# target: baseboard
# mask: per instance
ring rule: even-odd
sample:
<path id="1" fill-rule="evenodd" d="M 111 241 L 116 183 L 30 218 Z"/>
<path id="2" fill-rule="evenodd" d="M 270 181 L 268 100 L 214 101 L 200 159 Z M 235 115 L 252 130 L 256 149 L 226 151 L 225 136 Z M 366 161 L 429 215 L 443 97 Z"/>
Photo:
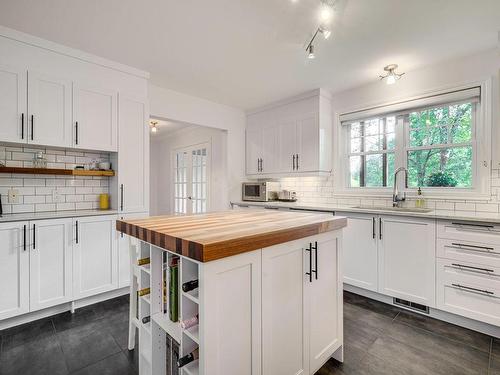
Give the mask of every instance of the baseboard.
<path id="1" fill-rule="evenodd" d="M 16 326 L 40 319 L 52 316 L 64 312 L 69 311 L 107 300 L 121 296 L 130 293 L 130 288 L 128 287 L 122 288 L 92 296 L 79 300 L 66 303 L 41 310 L 25 314 L 0 321 L 0 330 L 1 330 Z"/>
<path id="2" fill-rule="evenodd" d="M 429 314 L 421 313 L 417 311 L 406 309 L 399 305 L 395 305 L 393 302 L 393 298 L 379 293 L 363 289 L 352 285 L 344 284 L 344 290 L 391 305 L 402 309 L 411 311 L 417 314 L 427 316 L 459 326 L 479 332 L 495 337 L 500 338 L 500 327 L 461 316 L 433 308 L 430 308 Z"/>

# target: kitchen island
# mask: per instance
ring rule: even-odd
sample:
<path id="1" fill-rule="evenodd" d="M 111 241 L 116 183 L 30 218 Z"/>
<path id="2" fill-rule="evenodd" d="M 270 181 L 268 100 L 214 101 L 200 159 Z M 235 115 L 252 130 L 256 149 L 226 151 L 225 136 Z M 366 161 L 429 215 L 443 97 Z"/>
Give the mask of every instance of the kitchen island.
<path id="1" fill-rule="evenodd" d="M 342 229 L 347 223 L 345 218 L 325 214 L 266 211 L 228 211 L 200 215 L 152 217 L 140 220 L 117 221 L 117 230 L 128 235 L 142 258 L 150 258 L 150 264 L 140 267 L 140 287 L 150 287 L 150 294 L 140 297 L 138 322 L 150 315 L 150 321 L 140 325 L 140 344 L 139 369 L 141 374 L 167 375 L 167 346 L 172 345 L 171 338 L 180 344 L 179 357 L 194 352 L 197 359 L 182 367 L 182 374 L 224 375 L 272 375 L 313 374 L 331 357 L 343 361 L 342 286 L 342 253 L 341 249 Z M 187 329 L 181 329 L 181 322 L 194 317 L 199 323 Z M 197 288 L 184 292 L 180 286 L 198 279 Z M 179 291 L 178 303 L 171 304 L 175 299 L 174 289 Z"/>

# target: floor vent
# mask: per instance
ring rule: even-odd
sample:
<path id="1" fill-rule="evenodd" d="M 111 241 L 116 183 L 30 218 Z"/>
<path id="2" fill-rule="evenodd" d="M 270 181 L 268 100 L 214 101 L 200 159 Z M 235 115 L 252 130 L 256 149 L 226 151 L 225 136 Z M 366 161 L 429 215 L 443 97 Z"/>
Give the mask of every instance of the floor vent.
<path id="1" fill-rule="evenodd" d="M 423 313 L 428 314 L 429 314 L 429 307 L 424 305 L 412 302 L 398 298 L 393 298 L 393 301 L 394 305 L 400 306 L 409 309 Z"/>

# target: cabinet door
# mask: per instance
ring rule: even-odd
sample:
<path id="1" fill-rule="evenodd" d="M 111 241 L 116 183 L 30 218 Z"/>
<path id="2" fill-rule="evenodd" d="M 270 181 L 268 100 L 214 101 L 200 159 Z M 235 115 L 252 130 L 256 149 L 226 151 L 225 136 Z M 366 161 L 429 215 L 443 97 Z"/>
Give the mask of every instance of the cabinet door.
<path id="1" fill-rule="evenodd" d="M 277 126 L 271 126 L 265 127 L 262 131 L 262 161 L 261 165 L 263 173 L 273 173 L 278 172 L 278 161 L 279 155 L 278 144 L 279 130 Z"/>
<path id="2" fill-rule="evenodd" d="M 149 168 L 147 164 L 149 150 L 148 115 L 146 100 L 140 100 L 122 95 L 120 95 L 119 116 L 119 143 L 118 178 L 120 187 L 120 191 L 123 196 L 121 200 L 124 205 L 119 207 L 122 212 L 143 212 L 148 210 L 149 202 L 148 203 L 149 189 L 148 182 L 149 176 L 148 172 Z"/>
<path id="3" fill-rule="evenodd" d="M 117 151 L 117 92 L 108 90 L 92 88 L 74 84 L 73 87 L 73 120 L 75 129 L 74 144 L 76 148 L 109 151 Z"/>
<path id="4" fill-rule="evenodd" d="M 295 241 L 288 243 L 269 247 L 262 252 L 262 348 L 263 374 L 283 375 L 294 374 L 309 374 L 307 339 L 309 335 L 306 331 L 309 325 L 305 324 L 304 309 L 305 305 L 304 296 L 305 270 L 309 263 L 309 256 L 305 257 L 305 252 L 301 241 Z"/>
<path id="5" fill-rule="evenodd" d="M 117 273 L 118 269 L 117 262 L 117 243 L 115 233 L 115 228 L 116 216 L 96 216 L 73 219 L 74 235 L 73 255 L 74 259 L 73 266 L 74 277 L 73 290 L 74 298 L 77 299 L 97 294 L 117 288 L 118 284 L 118 280 Z"/>
<path id="6" fill-rule="evenodd" d="M 313 113 L 302 117 L 297 120 L 296 128 L 297 138 L 296 154 L 298 155 L 298 160 L 296 160 L 296 170 L 300 172 L 319 171 L 319 124 L 317 115 Z"/>
<path id="7" fill-rule="evenodd" d="M 0 139 L 5 142 L 26 142 L 27 138 L 26 127 L 27 114 L 26 110 L 27 98 L 27 92 L 26 79 L 27 75 L 26 70 L 0 66 Z"/>
<path id="8" fill-rule="evenodd" d="M 435 219 L 422 219 L 385 216 L 380 216 L 379 251 L 379 292 L 388 295 L 432 307 L 435 305 Z"/>
<path id="9" fill-rule="evenodd" d="M 259 160 L 262 156 L 262 129 L 246 129 L 246 168 L 247 174 L 256 174 L 260 173 L 260 164 Z"/>
<path id="10" fill-rule="evenodd" d="M 296 130 L 296 123 L 295 119 L 291 119 L 287 120 L 283 120 L 279 122 L 279 172 L 294 172 L 296 164 L 295 162 L 296 146 L 297 137 Z"/>
<path id="11" fill-rule="evenodd" d="M 369 290 L 378 291 L 378 249 L 377 247 L 378 235 L 377 231 L 378 223 L 375 216 L 370 215 L 336 212 L 335 216 L 346 216 L 348 219 L 348 225 L 343 230 L 343 262 L 344 266 L 343 279 L 345 283 Z"/>
<path id="12" fill-rule="evenodd" d="M 310 311 L 310 327 L 309 360 L 310 366 L 309 373 L 314 374 L 333 354 L 343 344 L 343 314 L 342 259 L 342 253 L 340 249 L 340 237 L 330 234 L 318 236 L 317 249 L 313 251 L 313 268 L 316 272 L 311 283 L 308 279 L 307 285 L 310 290 L 307 294 L 309 298 L 306 304 Z"/>
<path id="13" fill-rule="evenodd" d="M 72 297 L 72 246 L 71 219 L 56 219 L 54 220 L 43 220 L 30 222 L 31 243 L 30 256 L 30 311 L 34 311 L 70 301 Z"/>
<path id="14" fill-rule="evenodd" d="M 71 114 L 71 82 L 66 80 L 31 71 L 28 71 L 28 143 L 64 147 L 71 147 L 72 143 Z"/>
<path id="15" fill-rule="evenodd" d="M 200 368 L 204 369 L 204 374 L 231 375 L 261 375 L 261 369 L 261 276 L 261 251 L 257 250 L 236 256 L 206 263 L 199 267 L 200 273 L 200 303 L 203 307 L 200 311 L 200 325 L 205 333 L 200 336 Z"/>
<path id="16" fill-rule="evenodd" d="M 0 223 L 0 242 L 1 246 L 0 253 L 0 283 L 2 286 L 0 289 L 0 319 L 4 319 L 25 313 L 29 311 L 29 246 L 28 222 L 16 222 L 12 223 Z"/>

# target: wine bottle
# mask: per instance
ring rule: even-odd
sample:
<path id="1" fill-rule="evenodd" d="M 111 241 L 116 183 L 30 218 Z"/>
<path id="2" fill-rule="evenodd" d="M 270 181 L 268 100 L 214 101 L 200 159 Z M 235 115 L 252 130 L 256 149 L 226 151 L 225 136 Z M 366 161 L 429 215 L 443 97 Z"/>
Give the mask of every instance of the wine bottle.
<path id="1" fill-rule="evenodd" d="M 148 287 L 149 288 L 145 288 L 138 291 L 138 295 L 140 296 L 144 296 L 150 294 L 150 288 Z"/>
<path id="2" fill-rule="evenodd" d="M 151 317 L 149 316 L 145 316 L 147 317 L 142 318 L 142 323 L 145 324 L 149 323 L 151 319 Z"/>
<path id="3" fill-rule="evenodd" d="M 139 260 L 137 262 L 139 266 L 146 265 L 146 264 L 150 264 L 150 257 L 146 257 L 148 258 L 137 259 Z"/>
<path id="4" fill-rule="evenodd" d="M 197 288 L 198 288 L 198 279 L 194 280 L 192 280 L 187 282 L 182 285 L 182 289 L 184 292 L 188 292 Z"/>
<path id="5" fill-rule="evenodd" d="M 199 348 L 197 348 L 188 354 L 183 357 L 179 358 L 177 362 L 178 367 L 181 368 L 186 365 L 190 363 L 199 358 Z"/>
<path id="6" fill-rule="evenodd" d="M 197 313 L 196 316 L 194 316 L 188 319 L 182 320 L 180 323 L 181 328 L 183 329 L 187 329 L 196 325 L 199 323 L 199 317 Z"/>
<path id="7" fill-rule="evenodd" d="M 172 322 L 178 322 L 178 300 L 179 296 L 178 285 L 178 265 L 179 257 L 173 257 L 169 266 L 169 274 L 170 278 L 169 289 L 169 317 Z"/>

